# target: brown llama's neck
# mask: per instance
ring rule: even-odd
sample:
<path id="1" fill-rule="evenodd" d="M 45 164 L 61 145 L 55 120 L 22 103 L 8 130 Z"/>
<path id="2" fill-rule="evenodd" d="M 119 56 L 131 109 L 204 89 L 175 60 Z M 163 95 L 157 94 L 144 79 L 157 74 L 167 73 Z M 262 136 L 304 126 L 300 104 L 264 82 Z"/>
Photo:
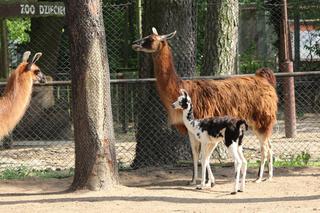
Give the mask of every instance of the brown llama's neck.
<path id="1" fill-rule="evenodd" d="M 157 87 L 159 93 L 162 100 L 165 98 L 166 99 L 173 99 L 169 101 L 173 101 L 179 94 L 179 88 L 181 83 L 181 79 L 178 76 L 176 72 L 173 60 L 171 49 L 168 44 L 167 41 L 163 41 L 161 44 L 160 50 L 157 52 L 152 54 L 153 60 L 154 71 L 156 79 Z"/>
<path id="2" fill-rule="evenodd" d="M 21 70 L 25 67 L 22 63 L 16 70 L 12 72 L 12 73 L 8 79 L 4 94 L 0 99 L 0 139 L 12 131 L 12 130 L 20 120 L 24 114 L 29 104 L 31 98 L 33 81 L 32 80 L 31 75 L 22 72 Z"/>

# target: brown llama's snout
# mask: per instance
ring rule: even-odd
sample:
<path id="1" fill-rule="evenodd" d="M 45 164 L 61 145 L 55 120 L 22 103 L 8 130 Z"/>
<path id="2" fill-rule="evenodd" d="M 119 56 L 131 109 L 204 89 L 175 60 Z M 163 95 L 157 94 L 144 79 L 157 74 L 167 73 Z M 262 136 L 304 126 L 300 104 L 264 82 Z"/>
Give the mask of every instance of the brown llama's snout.
<path id="1" fill-rule="evenodd" d="M 37 77 L 37 81 L 40 83 L 46 83 L 47 82 L 46 77 L 40 70 L 39 72 L 36 77 Z"/>

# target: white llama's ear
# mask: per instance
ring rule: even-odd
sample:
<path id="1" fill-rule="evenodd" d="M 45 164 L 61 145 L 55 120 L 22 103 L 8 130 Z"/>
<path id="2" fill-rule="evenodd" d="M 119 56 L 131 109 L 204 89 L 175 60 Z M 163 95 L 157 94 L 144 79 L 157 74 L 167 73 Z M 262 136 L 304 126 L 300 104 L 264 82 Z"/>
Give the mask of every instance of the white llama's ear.
<path id="1" fill-rule="evenodd" d="M 152 27 L 152 30 L 153 34 L 158 35 L 158 33 L 155 27 Z"/>
<path id="2" fill-rule="evenodd" d="M 27 62 L 31 54 L 31 52 L 30 51 L 26 51 L 26 53 L 25 51 L 22 58 L 22 62 Z"/>
<path id="3" fill-rule="evenodd" d="M 39 60 L 39 58 L 43 55 L 41 54 L 43 53 L 39 52 L 35 54 L 32 60 L 32 64 L 33 64 Z"/>

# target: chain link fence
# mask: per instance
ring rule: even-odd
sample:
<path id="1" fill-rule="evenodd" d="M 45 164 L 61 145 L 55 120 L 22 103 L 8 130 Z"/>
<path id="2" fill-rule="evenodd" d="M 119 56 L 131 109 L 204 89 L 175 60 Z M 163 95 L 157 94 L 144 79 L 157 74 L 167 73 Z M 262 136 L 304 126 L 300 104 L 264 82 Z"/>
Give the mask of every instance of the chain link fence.
<path id="1" fill-rule="evenodd" d="M 117 159 L 120 168 L 132 168 L 144 165 L 159 165 L 191 162 L 191 157 L 189 144 L 187 136 L 179 136 L 176 130 L 169 126 L 164 109 L 155 90 L 155 82 L 151 79 L 119 80 L 113 79 L 111 84 L 113 119 L 116 136 Z M 22 120 L 9 137 L 3 139 L 0 153 L 0 170 L 13 167 L 24 166 L 37 169 L 62 169 L 74 167 L 74 149 L 71 104 L 71 88 L 69 82 L 60 82 L 41 86 L 35 87 L 30 106 Z M 279 97 L 279 105 L 278 120 L 272 137 L 273 147 L 276 159 L 284 160 L 293 158 L 303 152 L 310 155 L 311 160 L 318 161 L 320 152 L 320 98 L 318 94 L 320 75 L 294 76 L 295 88 L 297 123 L 297 136 L 293 138 L 286 138 L 284 131 L 284 77 L 277 77 L 277 90 Z M 279 8 L 279 2 L 269 0 L 259 4 L 240 4 L 239 33 L 239 70 L 243 73 L 249 73 L 262 66 L 269 66 L 278 71 L 278 35 L 280 15 Z M 27 49 L 33 52 L 42 51 L 44 54 L 38 64 L 49 77 L 48 81 L 70 80 L 70 70 L 68 46 L 67 29 L 63 18 L 47 18 L 35 18 L 12 19 L 8 21 L 25 25 L 27 29 L 23 31 L 26 41 L 21 43 L 19 36 L 10 35 L 10 67 L 15 68 L 20 61 L 22 53 Z M 289 4 L 289 24 L 291 40 L 291 51 L 296 71 L 311 71 L 319 69 L 320 55 L 320 8 L 311 1 L 299 1 Z M 130 75 L 125 73 L 126 77 L 137 77 L 137 54 L 130 49 L 130 42 L 137 37 L 137 24 L 133 22 L 130 13 L 133 3 L 118 5 L 104 5 L 104 16 L 106 27 L 108 54 L 112 78 L 130 69 Z M 203 32 L 206 4 L 201 2 L 198 6 L 197 19 L 197 68 L 201 64 L 204 41 Z M 249 160 L 257 161 L 260 157 L 260 150 L 259 143 L 250 130 L 245 139 L 245 154 Z M 215 161 L 222 156 L 214 156 Z M 173 51 L 180 51 L 177 46 Z M 5 85 L 1 85 L 2 92 Z"/>

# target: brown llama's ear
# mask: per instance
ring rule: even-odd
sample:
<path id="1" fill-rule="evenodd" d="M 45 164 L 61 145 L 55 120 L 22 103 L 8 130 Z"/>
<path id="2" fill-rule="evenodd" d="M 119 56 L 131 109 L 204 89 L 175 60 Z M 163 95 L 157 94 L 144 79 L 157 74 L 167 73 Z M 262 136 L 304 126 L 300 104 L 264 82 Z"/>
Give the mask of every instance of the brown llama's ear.
<path id="1" fill-rule="evenodd" d="M 158 33 L 155 27 L 152 27 L 152 30 L 153 34 L 158 35 Z"/>
<path id="2" fill-rule="evenodd" d="M 26 53 L 25 51 L 22 58 L 22 62 L 27 62 L 31 54 L 31 52 L 30 51 L 26 51 Z"/>
<path id="3" fill-rule="evenodd" d="M 33 61 L 29 61 L 27 66 L 26 69 L 27 71 L 31 70 L 31 68 L 32 64 L 33 64 L 39 60 L 39 58 L 43 55 L 41 54 L 43 53 L 39 52 L 35 54 L 32 60 Z"/>
<path id="4" fill-rule="evenodd" d="M 35 54 L 33 58 L 31 63 L 33 64 L 39 60 L 39 58 L 43 55 L 41 54 L 43 53 L 39 52 Z"/>
<path id="5" fill-rule="evenodd" d="M 160 41 L 167 40 L 168 40 L 174 37 L 176 33 L 176 31 L 173 32 L 165 35 L 161 35 L 160 37 Z"/>

